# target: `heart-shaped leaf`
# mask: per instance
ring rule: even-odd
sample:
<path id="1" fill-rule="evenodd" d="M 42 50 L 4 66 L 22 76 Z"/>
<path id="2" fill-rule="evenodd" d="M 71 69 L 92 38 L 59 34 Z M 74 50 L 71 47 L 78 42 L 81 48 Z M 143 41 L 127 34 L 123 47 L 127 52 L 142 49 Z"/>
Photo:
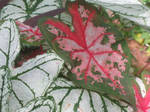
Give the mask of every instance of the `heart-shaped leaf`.
<path id="1" fill-rule="evenodd" d="M 106 22 L 102 19 L 103 17 L 97 9 L 89 4 L 82 0 L 75 2 L 69 2 L 67 5 L 67 9 L 72 18 L 72 22 L 73 26 L 71 30 L 66 24 L 53 18 L 45 18 L 40 21 L 39 26 L 44 36 L 47 40 L 51 48 L 55 50 L 56 53 L 68 63 L 72 66 L 71 73 L 68 74 L 68 77 L 72 80 L 78 85 L 85 88 L 99 92 L 109 94 L 118 98 L 126 101 L 134 106 L 135 106 L 135 102 L 133 94 L 132 83 L 132 77 L 128 74 L 128 70 L 130 66 L 130 55 L 127 45 L 125 41 L 117 41 L 118 35 L 114 32 L 112 24 L 106 24 Z M 128 58 L 125 56 L 127 54 Z"/>
<path id="2" fill-rule="evenodd" d="M 106 1 L 100 0 L 86 0 L 86 1 L 100 5 L 102 5 L 102 6 L 111 10 L 115 12 L 123 17 L 128 19 L 138 24 L 148 26 L 149 28 L 150 24 L 149 21 L 150 21 L 150 17 L 149 19 L 150 13 L 148 12 L 150 12 L 149 8 L 144 5 L 141 3 L 139 2 L 142 0 L 114 0 L 116 1 L 112 0 L 104 0 Z"/>
<path id="3" fill-rule="evenodd" d="M 62 78 L 57 78 L 56 80 L 52 82 L 48 89 L 46 91 L 43 97 L 39 97 L 31 101 L 23 108 L 18 110 L 17 112 L 50 112 L 48 111 L 55 112 L 96 112 L 102 112 L 100 111 L 109 112 L 116 112 L 114 111 L 121 112 L 127 112 L 128 110 L 128 108 L 127 107 L 123 107 L 120 103 L 116 101 L 116 103 L 111 102 L 112 99 L 110 98 L 109 100 L 103 96 L 98 94 L 94 92 L 92 92 L 79 88 L 75 86 L 69 81 Z"/>
<path id="4" fill-rule="evenodd" d="M 10 94 L 11 90 L 11 83 L 9 79 L 10 79 L 11 75 L 12 66 L 13 62 L 17 55 L 20 49 L 19 42 L 19 34 L 16 27 L 15 23 L 11 20 L 9 21 L 3 22 L 3 23 L 0 27 L 0 43 L 1 41 L 0 48 L 0 110 L 1 112 L 5 112 L 8 111 L 8 98 Z"/>
<path id="5" fill-rule="evenodd" d="M 53 0 L 14 0 L 10 1 L 8 5 L 4 7 L 1 11 L 0 16 L 1 19 L 11 19 L 9 18 L 16 20 L 22 21 L 22 22 L 31 17 L 41 14 L 45 12 L 52 11 L 50 10 L 57 9 L 59 6 L 60 8 L 59 3 L 60 2 Z"/>
<path id="6" fill-rule="evenodd" d="M 0 111 L 3 112 L 16 112 L 16 110 L 25 105 L 29 101 L 33 99 L 42 95 L 42 94 L 49 85 L 50 81 L 52 81 L 54 77 L 57 77 L 57 75 L 62 66 L 63 62 L 58 56 L 53 53 L 48 53 L 38 56 L 35 58 L 23 64 L 24 65 L 18 68 L 14 68 L 14 62 L 16 57 L 20 50 L 19 32 L 15 23 L 13 20 L 9 20 L 4 22 L 3 23 L 0 27 L 0 43 L 1 41 L 0 48 L 0 98 Z"/>

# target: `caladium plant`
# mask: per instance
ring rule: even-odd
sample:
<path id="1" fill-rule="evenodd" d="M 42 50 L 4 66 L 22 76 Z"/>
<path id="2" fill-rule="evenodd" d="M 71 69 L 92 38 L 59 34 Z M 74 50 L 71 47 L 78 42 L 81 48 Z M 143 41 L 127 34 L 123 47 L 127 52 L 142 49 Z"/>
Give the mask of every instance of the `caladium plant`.
<path id="1" fill-rule="evenodd" d="M 72 2 L 68 2 L 66 6 L 68 7 L 66 9 L 72 18 L 72 22 L 73 26 L 71 28 L 62 22 L 61 22 L 54 18 L 45 18 L 40 21 L 39 26 L 41 31 L 46 38 L 50 46 L 59 56 L 65 60 L 67 64 L 69 63 L 71 67 L 68 74 L 68 77 L 79 86 L 92 90 L 102 93 L 109 94 L 120 99 L 124 100 L 134 106 L 135 106 L 134 92 L 133 91 L 132 85 L 134 81 L 128 73 L 128 69 L 130 65 L 129 61 L 131 56 L 129 55 L 129 51 L 124 40 L 122 45 L 121 37 L 118 37 L 116 29 L 114 30 L 114 25 L 109 23 L 104 21 L 106 21 L 104 16 L 99 16 L 100 12 L 94 7 L 89 4 L 84 2 L 84 0 L 80 1 Z M 121 47 L 127 47 L 125 49 Z M 96 22 L 99 21 L 99 23 Z"/>
<path id="2" fill-rule="evenodd" d="M 18 109 L 22 107 L 29 101 L 41 95 L 45 90 L 49 84 L 52 79 L 57 76 L 58 72 L 61 68 L 63 61 L 54 54 L 53 53 L 49 54 L 44 54 L 33 59 L 27 62 L 22 66 L 17 68 L 14 68 L 14 61 L 20 50 L 20 42 L 19 33 L 16 25 L 14 21 L 12 20 L 8 20 L 6 21 L 2 21 L 2 25 L 0 27 L 0 42 L 1 40 L 0 49 L 0 99 L 0 112 L 14 112 Z M 51 67 L 49 65 L 53 65 Z M 55 68 L 50 68 L 53 67 Z"/>
<path id="3" fill-rule="evenodd" d="M 97 112 L 101 111 L 108 112 L 116 111 L 131 112 L 126 106 L 122 106 L 119 101 L 114 98 L 116 98 L 126 102 L 132 106 L 135 111 L 142 112 L 149 112 L 149 88 L 150 80 L 149 73 L 147 73 L 142 76 L 147 92 L 142 96 L 139 87 L 135 83 L 134 76 L 130 75 L 129 70 L 131 66 L 131 56 L 125 40 L 118 28 L 122 27 L 119 22 L 116 28 L 115 15 L 112 20 L 110 15 L 108 16 L 104 9 L 95 5 L 87 3 L 83 0 L 77 0 L 77 2 L 67 2 L 66 7 L 66 12 L 56 18 L 48 17 L 41 20 L 39 24 L 39 29 L 36 25 L 37 19 L 33 24 L 29 24 L 30 20 L 32 21 L 34 16 L 41 15 L 36 18 L 44 16 L 43 12 L 47 12 L 50 10 L 58 8 L 62 8 L 62 4 L 66 1 L 56 0 L 11 0 L 8 5 L 3 8 L 0 12 L 0 24 L 0 49 L 0 112 L 46 112 L 50 111 L 55 112 L 75 112 L 79 111 L 88 112 Z M 133 6 L 132 12 L 122 9 L 126 9 L 135 2 L 132 2 L 123 6 L 124 1 L 120 2 L 119 1 L 106 0 L 105 2 L 98 0 L 97 4 L 101 4 L 105 7 L 109 8 L 124 16 L 132 20 L 136 19 L 142 25 L 144 21 L 138 18 L 145 17 L 146 20 L 148 15 L 138 15 L 138 17 L 130 17 L 135 15 L 148 12 L 148 9 L 140 4 Z M 50 46 L 55 52 L 47 53 L 42 51 L 37 54 L 35 50 L 29 58 L 19 66 L 14 66 L 17 59 L 21 48 L 20 44 L 25 44 L 30 47 L 36 46 L 40 46 L 44 39 L 46 39 Z M 55 53 L 56 53 L 65 61 L 64 66 L 62 66 L 63 62 Z M 62 69 L 60 73 L 62 67 L 68 71 L 64 73 Z M 111 4 L 106 2 L 111 1 Z M 134 11 L 138 13 L 133 14 Z M 12 19 L 10 20 L 3 20 L 5 19 Z M 114 2 L 113 6 L 110 5 Z M 134 6 L 140 6 L 137 8 Z M 72 23 L 70 20 L 72 17 Z M 94 2 L 93 0 L 89 2 Z"/>
<path id="4" fill-rule="evenodd" d="M 47 53 L 38 56 L 26 62 L 20 67 L 14 69 L 14 61 L 20 50 L 19 32 L 15 21 L 11 20 L 3 21 L 0 27 L 0 42 L 2 42 L 0 45 L 0 62 L 1 60 L 0 67 L 0 99 L 0 112 L 41 112 L 41 111 L 48 112 L 50 111 L 55 112 L 63 112 L 67 111 L 70 112 L 85 111 L 85 112 L 89 111 L 98 112 L 100 110 L 108 112 L 112 110 L 115 111 L 117 110 L 127 112 L 126 106 L 121 106 L 117 100 L 112 99 L 108 97 L 109 99 L 104 98 L 103 96 L 97 93 L 77 87 L 71 82 L 63 78 L 58 77 L 58 74 L 62 66 L 63 62 L 56 54 L 52 53 Z M 112 106 L 116 107 L 112 109 Z"/>

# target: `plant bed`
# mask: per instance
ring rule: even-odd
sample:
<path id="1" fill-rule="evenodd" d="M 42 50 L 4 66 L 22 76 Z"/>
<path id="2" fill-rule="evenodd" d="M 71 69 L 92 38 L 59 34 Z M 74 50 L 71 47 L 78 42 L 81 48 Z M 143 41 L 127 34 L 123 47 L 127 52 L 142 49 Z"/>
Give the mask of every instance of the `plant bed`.
<path id="1" fill-rule="evenodd" d="M 98 0 L 94 1 L 77 0 L 73 1 L 50 0 L 15 0 L 5 1 L 1 0 L 0 11 L 0 112 L 149 112 L 149 106 L 150 100 L 149 96 L 150 92 L 150 65 L 150 41 L 149 24 L 144 24 L 142 19 L 141 21 L 138 16 L 132 15 L 133 12 L 140 13 L 140 10 L 150 12 L 148 8 L 140 3 L 134 4 L 130 3 L 121 8 L 123 2 L 118 2 L 111 0 L 111 2 Z M 132 11 L 125 12 L 123 8 L 130 9 L 127 7 L 131 7 Z M 120 7 L 119 11 L 114 7 Z M 142 23 L 137 24 L 138 20 Z M 143 15 L 143 18 L 148 16 Z M 115 4 L 112 7 L 111 4 Z"/>

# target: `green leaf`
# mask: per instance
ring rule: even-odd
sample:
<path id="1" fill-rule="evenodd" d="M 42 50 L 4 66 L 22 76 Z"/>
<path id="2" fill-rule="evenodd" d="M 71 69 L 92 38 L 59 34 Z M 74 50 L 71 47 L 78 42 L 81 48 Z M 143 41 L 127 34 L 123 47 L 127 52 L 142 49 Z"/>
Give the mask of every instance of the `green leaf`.
<path id="1" fill-rule="evenodd" d="M 52 53 L 48 53 L 41 55 L 40 55 L 35 58 L 30 60 L 25 63 L 20 67 L 16 68 L 14 68 L 14 62 L 18 53 L 19 53 L 20 49 L 19 33 L 16 25 L 14 21 L 12 20 L 8 20 L 3 23 L 0 27 L 0 43 L 1 41 L 0 48 L 0 111 L 3 112 L 16 112 L 16 110 L 26 105 L 27 102 L 35 98 L 40 96 L 44 93 L 46 89 L 53 80 L 54 77 L 57 77 L 57 75 L 62 66 L 63 62 L 56 54 Z"/>
<path id="2" fill-rule="evenodd" d="M 3 112 L 7 112 L 8 110 L 8 99 L 10 95 L 10 93 L 12 88 L 11 87 L 10 76 L 11 78 L 11 70 L 13 69 L 12 64 L 13 66 L 13 62 L 17 55 L 20 49 L 19 42 L 19 34 L 15 24 L 14 21 L 10 20 L 4 22 L 3 23 L 0 27 L 0 111 Z"/>
<path id="3" fill-rule="evenodd" d="M 63 49 L 60 49 L 58 44 L 54 42 L 55 43 L 51 42 L 55 39 L 55 35 L 51 33 L 47 30 L 47 27 L 43 26 L 45 25 L 42 25 L 44 22 L 45 21 L 50 17 L 46 17 L 42 18 L 39 22 L 38 26 L 39 26 L 41 33 L 42 31 L 43 37 L 43 39 L 44 37 L 51 49 L 52 47 L 53 49 L 61 58 L 65 60 L 65 62 L 67 62 L 72 65 L 72 60 L 71 62 L 70 57 L 69 52 L 65 52 L 61 50 Z M 50 37 L 52 38 L 49 38 Z"/>
<path id="4" fill-rule="evenodd" d="M 51 82 L 52 80 L 53 82 L 53 78 L 57 77 L 57 75 L 62 66 L 63 61 L 59 59 L 55 54 L 51 53 L 52 54 L 46 54 L 39 56 L 35 57 L 37 58 L 32 59 L 25 63 L 21 67 L 17 68 L 16 69 L 12 71 L 13 76 L 11 77 L 13 92 L 14 93 L 11 97 L 12 99 L 16 99 L 21 102 L 19 103 L 20 107 L 24 106 L 29 101 L 36 98 L 37 97 L 41 96 L 45 91 L 45 90 Z M 15 104 L 14 105 L 12 101 L 10 104 L 11 105 L 10 108 L 14 108 Z"/>
<path id="5" fill-rule="evenodd" d="M 127 107 L 123 107 L 123 105 L 121 109 L 121 105 L 119 102 L 118 104 L 110 98 L 105 97 L 94 92 L 88 91 L 77 87 L 69 81 L 65 79 L 61 78 L 58 78 L 54 81 L 53 81 L 47 89 L 43 97 L 40 97 L 30 101 L 26 106 L 21 109 L 20 109 L 16 112 L 24 112 L 28 111 L 33 112 L 43 111 L 48 112 L 48 111 L 55 112 L 81 112 L 113 112 L 117 111 L 118 112 L 130 112 Z"/>
<path id="6" fill-rule="evenodd" d="M 131 61 L 132 55 L 131 57 L 130 51 L 125 40 L 123 40 L 123 38 L 120 32 L 115 28 L 114 27 L 115 25 L 109 22 L 109 23 L 106 22 L 102 19 L 100 18 L 105 18 L 109 20 L 108 16 L 99 15 L 101 12 L 96 9 L 95 7 L 90 4 L 86 3 L 82 0 L 83 1 L 79 2 L 78 1 L 79 5 L 78 7 L 76 2 L 68 2 L 66 10 L 70 8 L 70 12 L 72 17 L 72 21 L 73 27 L 70 28 L 68 24 L 66 25 L 63 23 L 54 18 L 49 18 L 51 17 L 40 19 L 42 20 L 38 23 L 44 38 L 46 38 L 48 43 L 53 50 L 67 63 L 68 63 L 69 58 L 72 62 L 71 65 L 72 69 L 69 69 L 69 72 L 67 77 L 71 80 L 79 87 L 85 88 L 100 93 L 108 94 L 109 95 L 122 100 L 129 103 L 130 104 L 135 108 L 135 103 L 134 92 L 132 86 L 134 82 L 134 78 L 129 74 L 129 69 L 131 66 Z M 120 45 L 121 49 L 122 47 L 124 51 L 120 50 L 122 54 L 123 55 L 119 55 L 123 58 L 117 62 L 116 63 L 112 62 L 114 65 L 114 69 L 118 68 L 117 69 L 121 72 L 118 73 L 114 73 L 114 72 L 109 73 L 110 77 L 115 75 L 115 76 L 114 80 L 109 80 L 109 79 L 106 75 L 106 80 L 103 76 L 103 74 L 107 75 L 104 69 L 109 72 L 112 70 L 108 68 L 107 67 L 103 62 L 107 56 L 107 55 L 103 56 L 99 56 L 97 63 L 95 62 L 96 58 L 95 59 L 94 53 L 97 52 L 98 46 L 100 49 L 101 47 L 96 42 L 99 42 L 100 45 L 101 43 L 98 40 L 93 42 L 95 42 L 93 46 L 91 51 L 90 47 L 92 46 L 86 46 L 84 50 L 84 41 L 82 41 L 82 38 L 83 38 L 85 39 L 85 43 L 89 45 L 88 41 L 93 37 L 89 37 L 90 39 L 86 40 L 86 30 L 84 31 L 84 22 L 90 18 L 82 17 L 82 13 L 77 14 L 79 12 L 78 11 L 74 9 L 77 7 L 82 8 L 82 5 L 88 13 L 89 10 L 89 16 L 93 10 L 96 12 L 93 17 L 89 23 L 92 22 L 94 27 L 91 26 L 91 28 L 88 34 L 89 35 L 93 33 L 92 28 L 94 28 L 103 28 L 107 29 L 105 33 L 112 33 L 116 38 L 116 43 L 113 44 L 109 50 L 107 49 L 103 52 L 112 51 L 111 48 L 115 51 L 119 50 L 118 46 Z M 125 57 L 128 61 L 125 65 L 125 70 L 123 71 L 119 70 L 118 63 L 122 61 Z M 51 28 L 51 26 L 56 28 L 52 30 L 56 30 L 61 33 L 65 33 L 65 35 L 56 35 L 52 32 L 50 32 Z M 109 86 L 112 81 L 118 81 L 120 82 L 117 82 L 117 86 Z M 68 43 L 67 42 L 62 44 L 61 43 L 63 39 L 68 39 Z M 99 52 L 103 51 L 103 49 L 107 48 L 109 47 L 107 45 L 102 47 L 102 48 Z M 72 44 L 69 43 L 73 42 L 71 43 L 75 42 L 80 48 L 76 48 L 76 46 Z M 74 56 L 73 52 L 77 53 L 76 54 L 73 60 L 71 56 L 71 52 Z M 122 78 L 117 77 L 118 74 L 121 73 L 120 74 Z M 92 77 L 102 77 L 98 79 Z M 79 21 L 81 17 L 81 21 L 84 21 L 83 23 Z M 60 41 L 57 41 L 57 40 L 59 36 Z M 77 17 L 76 17 L 72 14 L 76 14 Z M 83 37 L 81 36 L 82 32 L 84 36 Z M 78 62 L 77 63 L 73 62 L 74 60 Z M 124 88 L 122 92 L 122 89 L 119 88 Z M 66 53 L 67 49 L 69 51 Z M 114 57 L 113 59 L 109 61 L 113 61 Z M 106 35 L 105 39 L 108 36 Z M 87 81 L 86 78 L 86 74 L 87 76 Z M 66 54 L 70 52 L 70 54 Z M 90 66 L 94 66 L 93 68 Z M 70 38 L 71 41 L 69 41 Z M 75 105 L 78 106 L 78 104 Z M 86 61 L 89 60 L 91 61 Z M 97 65 L 99 64 L 100 66 Z"/>
<path id="7" fill-rule="evenodd" d="M 9 18 L 21 21 L 25 21 L 25 20 L 30 18 L 31 17 L 41 14 L 45 12 L 47 12 L 54 9 L 57 9 L 59 6 L 58 2 L 57 2 L 54 0 L 13 0 L 9 2 L 9 5 L 5 6 L 1 11 L 0 19 L 11 19 Z"/>
<path id="8" fill-rule="evenodd" d="M 138 24 L 143 25 L 147 27 L 149 27 L 150 26 L 149 22 L 150 20 L 149 16 L 150 16 L 149 12 L 150 12 L 149 8 L 144 5 L 137 0 L 115 0 L 117 1 L 111 0 L 104 0 L 106 1 L 100 0 L 85 0 L 91 3 L 93 3 L 97 5 L 102 5 L 102 6 L 111 10 L 115 12 L 124 18 L 126 18 Z"/>

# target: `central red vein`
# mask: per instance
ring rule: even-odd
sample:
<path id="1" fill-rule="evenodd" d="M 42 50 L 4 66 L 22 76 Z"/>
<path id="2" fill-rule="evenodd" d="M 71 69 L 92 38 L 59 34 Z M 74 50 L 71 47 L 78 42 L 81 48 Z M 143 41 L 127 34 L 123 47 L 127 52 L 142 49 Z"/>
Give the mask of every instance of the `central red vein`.
<path id="1" fill-rule="evenodd" d="M 85 68 L 81 68 L 82 72 L 81 75 L 84 71 L 84 75 L 85 83 L 87 82 L 87 77 L 90 70 L 89 70 L 92 63 L 93 62 L 103 73 L 106 77 L 112 81 L 115 87 L 117 87 L 117 85 L 113 78 L 109 75 L 111 75 L 107 69 L 106 69 L 100 64 L 99 63 L 95 56 L 100 55 L 98 56 L 108 53 L 108 54 L 113 53 L 117 53 L 121 55 L 122 54 L 118 51 L 113 51 L 109 45 L 110 49 L 109 51 L 100 51 L 95 53 L 95 52 L 90 51 L 90 47 L 91 49 L 94 45 L 95 47 L 96 42 L 100 42 L 98 40 L 106 35 L 114 35 L 111 33 L 105 33 L 105 31 L 102 32 L 100 29 L 100 32 L 101 34 L 95 38 L 93 36 L 94 40 L 90 43 L 91 44 L 87 46 L 86 34 L 86 28 L 88 27 L 88 23 L 92 20 L 95 14 L 95 12 L 93 11 L 90 13 L 87 19 L 84 24 L 82 19 L 78 10 L 78 5 L 76 2 L 75 4 L 71 4 L 73 5 L 69 8 L 69 11 L 72 17 L 73 22 L 74 32 L 71 31 L 69 27 L 65 24 L 58 21 L 53 20 L 49 19 L 44 23 L 47 24 L 48 24 L 53 26 L 60 30 L 66 34 L 66 36 L 57 36 L 54 40 L 58 41 L 56 40 L 59 38 L 66 39 L 74 41 L 75 43 L 79 45 L 80 48 L 74 49 L 73 50 L 73 46 L 70 45 L 72 49 L 70 51 L 70 58 L 72 59 L 74 58 L 73 55 L 76 55 L 74 54 L 82 52 L 85 53 L 85 51 L 87 56 L 88 54 L 88 58 L 86 64 L 85 64 L 84 59 L 80 58 L 80 55 L 79 57 L 75 56 L 75 58 L 78 58 L 82 61 L 81 63 L 86 65 L 85 66 Z M 108 38 L 111 38 L 111 36 L 108 36 Z M 62 49 L 65 50 L 65 49 L 66 48 Z M 60 43 L 61 45 L 61 42 Z"/>

